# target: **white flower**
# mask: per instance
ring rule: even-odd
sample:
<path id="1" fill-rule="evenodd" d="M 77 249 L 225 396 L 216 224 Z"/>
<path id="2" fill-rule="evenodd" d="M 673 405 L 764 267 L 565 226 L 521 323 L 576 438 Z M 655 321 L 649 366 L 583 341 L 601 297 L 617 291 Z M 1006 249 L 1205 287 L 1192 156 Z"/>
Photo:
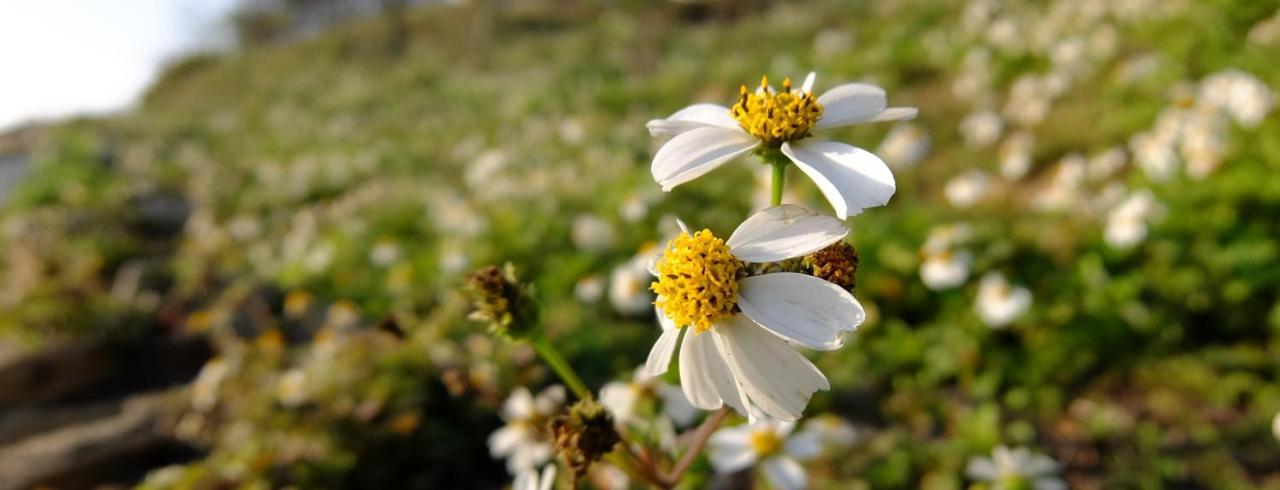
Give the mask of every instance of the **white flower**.
<path id="1" fill-rule="evenodd" d="M 1097 180 L 1102 180 L 1112 176 L 1123 167 L 1127 160 L 1127 156 L 1122 147 L 1113 147 L 1090 158 L 1087 164 L 1087 174 L 1090 179 Z"/>
<path id="2" fill-rule="evenodd" d="M 554 486 L 557 470 L 555 464 L 545 466 L 541 472 L 534 468 L 530 468 L 519 472 L 516 476 L 512 486 L 512 490 L 551 490 Z"/>
<path id="3" fill-rule="evenodd" d="M 849 232 L 837 218 L 816 213 L 794 204 L 763 209 L 743 222 L 725 242 L 708 231 L 684 232 L 672 240 L 652 268 L 657 280 L 651 288 L 659 295 L 655 303 L 662 330 L 645 365 L 646 376 L 657 376 L 666 371 L 682 331 L 686 332 L 680 350 L 680 377 L 683 390 L 693 405 L 710 411 L 726 404 L 753 418 L 757 407 L 772 418 L 786 421 L 798 418 L 814 391 L 830 389 L 826 377 L 789 343 L 820 350 L 833 350 L 843 346 L 843 333 L 852 331 L 865 320 L 865 311 L 853 296 L 837 285 L 805 274 L 783 272 L 740 277 L 747 263 L 767 263 L 808 255 L 842 239 Z"/>
<path id="4" fill-rule="evenodd" d="M 987 274 L 981 279 L 975 305 L 979 317 L 992 328 L 1003 328 L 1027 311 L 1032 303 L 1032 296 L 1029 290 L 1022 286 L 1011 287 L 1002 274 L 995 272 Z"/>
<path id="5" fill-rule="evenodd" d="M 812 433 L 825 445 L 841 448 L 850 446 L 858 440 L 859 436 L 858 431 L 847 420 L 832 414 L 823 414 L 806 421 L 801 430 L 802 433 Z"/>
<path id="6" fill-rule="evenodd" d="M 1006 178 L 1013 180 L 1019 179 L 1026 175 L 1030 169 L 1032 161 L 1032 151 L 1034 144 L 1034 139 L 1031 133 L 1024 131 L 1020 131 L 1009 136 L 1001 145 L 999 149 L 1000 161 L 1000 174 Z"/>
<path id="7" fill-rule="evenodd" d="M 543 429 L 544 424 L 558 409 L 564 401 L 565 393 L 562 386 L 556 385 L 543 390 L 536 398 L 525 387 L 517 387 L 503 405 L 501 415 L 507 424 L 491 434 L 488 440 L 491 455 L 496 458 L 507 458 L 507 468 L 514 475 L 531 470 L 551 459 L 553 450 L 549 436 Z"/>
<path id="8" fill-rule="evenodd" d="M 947 182 L 944 189 L 945 194 L 949 202 L 957 208 L 966 208 L 976 203 L 986 196 L 989 186 L 989 179 L 986 173 L 980 170 L 973 169 L 954 177 Z"/>
<path id="9" fill-rule="evenodd" d="M 677 425 L 688 426 L 698 414 L 698 410 L 688 400 L 680 388 L 663 382 L 658 378 L 646 376 L 642 365 L 637 369 L 632 382 L 614 381 L 606 384 L 600 391 L 600 403 L 610 410 L 618 424 L 628 424 L 640 421 L 636 413 L 637 404 L 645 398 L 658 399 L 662 400 L 662 413 Z"/>
<path id="10" fill-rule="evenodd" d="M 617 231 L 611 223 L 597 216 L 589 214 L 580 214 L 573 219 L 570 236 L 572 244 L 580 250 L 591 252 L 602 252 L 612 247 L 617 240 Z"/>
<path id="11" fill-rule="evenodd" d="M 619 313 L 629 316 L 636 316 L 649 313 L 653 300 L 653 296 L 648 289 L 650 278 L 647 265 L 653 255 L 646 249 L 640 251 L 637 255 L 625 263 L 618 266 L 611 272 L 608 291 L 610 303 Z"/>
<path id="12" fill-rule="evenodd" d="M 942 252 L 924 251 L 924 259 L 921 264 L 919 273 L 922 281 L 929 289 L 937 291 L 953 288 L 963 284 L 968 277 L 972 260 L 972 254 L 966 250 L 954 251 L 947 250 Z"/>
<path id="13" fill-rule="evenodd" d="M 1048 183 L 1033 199 L 1032 203 L 1036 209 L 1044 211 L 1064 211 L 1069 209 L 1081 199 L 1082 195 L 1080 187 L 1083 181 L 1087 161 L 1084 156 L 1078 153 L 1071 153 L 1064 156 L 1059 162 Z"/>
<path id="14" fill-rule="evenodd" d="M 821 440 L 815 432 L 803 431 L 793 434 L 794 422 L 780 422 L 769 420 L 762 420 L 753 424 L 722 428 L 712 435 L 708 442 L 708 457 L 717 473 L 734 473 L 758 464 L 771 486 L 783 490 L 799 490 L 807 487 L 807 475 L 799 462 L 813 457 L 821 453 Z"/>
<path id="15" fill-rule="evenodd" d="M 678 111 L 668 118 L 650 121 L 647 126 L 652 134 L 674 136 L 657 151 L 652 164 L 652 175 L 665 191 L 703 175 L 752 150 L 777 151 L 784 155 L 815 183 L 834 208 L 836 216 L 843 219 L 860 213 L 866 208 L 884 205 L 897 189 L 892 173 L 883 161 L 872 153 L 846 144 L 809 137 L 811 130 L 819 131 L 868 122 L 910 119 L 917 114 L 916 108 L 888 107 L 884 90 L 874 85 L 859 83 L 840 84 L 815 99 L 811 91 L 815 75 L 810 73 L 801 88 L 792 89 L 789 80 L 784 81 L 781 93 L 776 91 L 764 80 L 760 89 L 751 94 L 743 85 L 740 99 L 733 109 L 710 103 L 695 104 Z"/>
<path id="16" fill-rule="evenodd" d="M 1003 122 L 998 114 L 990 110 L 986 110 L 970 114 L 963 119 L 960 124 L 960 130 L 967 144 L 977 147 L 985 147 L 995 142 L 1000 136 L 1003 129 Z"/>
<path id="17" fill-rule="evenodd" d="M 277 383 L 276 388 L 277 399 L 283 406 L 291 408 L 300 406 L 308 400 L 309 396 L 306 373 L 302 369 L 294 368 L 283 374 Z"/>
<path id="18" fill-rule="evenodd" d="M 927 132 L 915 124 L 899 123 L 890 131 L 877 149 L 877 153 L 883 156 L 888 165 L 895 168 L 909 168 L 914 166 L 927 155 L 931 148 L 931 139 Z"/>
<path id="19" fill-rule="evenodd" d="M 1120 249 L 1132 247 L 1145 239 L 1147 232 L 1147 223 L 1148 219 L 1159 212 L 1160 206 L 1148 189 L 1142 189 L 1134 193 L 1110 212 L 1108 218 L 1104 233 L 1104 237 L 1109 246 Z"/>
<path id="20" fill-rule="evenodd" d="M 1278 413 L 1273 420 L 1272 427 L 1273 436 L 1278 440 L 1280 440 L 1280 413 Z"/>
<path id="21" fill-rule="evenodd" d="M 202 368 L 196 378 L 191 384 L 191 402 L 194 409 L 198 411 L 207 411 L 215 407 L 218 401 L 218 394 L 221 384 L 227 377 L 232 367 L 224 358 L 216 357 L 207 362 Z"/>
<path id="22" fill-rule="evenodd" d="M 1247 128 L 1256 127 L 1272 109 L 1275 97 L 1273 92 L 1264 82 L 1245 72 L 1235 69 L 1230 69 L 1211 75 L 1203 80 L 1200 86 L 1200 99 L 1224 111 L 1238 123 Z"/>
<path id="23" fill-rule="evenodd" d="M 392 240 L 388 239 L 384 239 L 378 241 L 370 251 L 369 256 L 370 262 L 379 267 L 385 267 L 393 264 L 399 260 L 400 256 L 400 247 Z"/>
<path id="24" fill-rule="evenodd" d="M 574 290 L 575 297 L 580 301 L 584 303 L 593 303 L 601 299 L 604 293 L 605 285 L 602 278 L 598 275 L 590 275 L 579 280 L 576 284 Z"/>
<path id="25" fill-rule="evenodd" d="M 991 490 L 1011 490 L 1029 487 L 1034 490 L 1064 490 L 1068 487 L 1057 475 L 1060 466 L 1052 459 L 1047 456 L 1032 453 L 1026 448 L 1011 449 L 998 445 L 994 450 L 991 458 L 983 457 L 974 457 L 969 460 L 966 470 L 967 476 L 973 480 L 990 483 Z"/>

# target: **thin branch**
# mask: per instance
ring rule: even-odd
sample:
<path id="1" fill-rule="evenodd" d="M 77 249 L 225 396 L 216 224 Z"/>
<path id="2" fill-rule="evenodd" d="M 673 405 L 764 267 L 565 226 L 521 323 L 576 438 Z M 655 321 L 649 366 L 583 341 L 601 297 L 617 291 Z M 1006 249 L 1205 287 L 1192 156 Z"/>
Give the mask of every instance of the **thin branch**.
<path id="1" fill-rule="evenodd" d="M 675 486 L 685 472 L 701 452 L 709 438 L 719 426 L 723 420 L 730 412 L 729 407 L 722 407 L 710 416 L 698 427 L 690 444 L 680 459 L 664 479 L 665 488 L 671 488 Z"/>

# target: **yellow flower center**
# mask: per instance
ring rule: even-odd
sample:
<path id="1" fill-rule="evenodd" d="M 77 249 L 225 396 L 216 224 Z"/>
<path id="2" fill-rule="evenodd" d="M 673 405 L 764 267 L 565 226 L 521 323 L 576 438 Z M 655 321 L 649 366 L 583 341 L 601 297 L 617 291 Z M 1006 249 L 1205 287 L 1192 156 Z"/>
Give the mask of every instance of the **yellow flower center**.
<path id="1" fill-rule="evenodd" d="M 783 143 L 800 139 L 809 135 L 809 131 L 823 113 L 823 108 L 810 92 L 792 91 L 790 78 L 784 80 L 781 91 L 775 93 L 768 86 L 768 79 L 764 77 L 761 83 L 762 90 L 757 93 L 749 91 L 744 84 L 740 89 L 740 100 L 731 108 L 731 114 L 745 131 L 771 146 L 779 146 Z"/>
<path id="2" fill-rule="evenodd" d="M 752 448 L 760 458 L 771 456 L 781 450 L 784 442 L 781 436 L 771 429 L 762 429 L 751 432 L 748 442 Z"/>
<path id="3" fill-rule="evenodd" d="M 742 262 L 732 255 L 724 241 L 716 237 L 707 229 L 692 234 L 682 233 L 671 241 L 656 265 L 658 278 L 651 286 L 651 290 L 659 295 L 656 305 L 664 310 L 665 314 L 679 326 L 694 326 L 697 332 L 703 332 L 711 328 L 717 323 L 733 315 L 738 291 L 738 277 L 744 268 Z"/>

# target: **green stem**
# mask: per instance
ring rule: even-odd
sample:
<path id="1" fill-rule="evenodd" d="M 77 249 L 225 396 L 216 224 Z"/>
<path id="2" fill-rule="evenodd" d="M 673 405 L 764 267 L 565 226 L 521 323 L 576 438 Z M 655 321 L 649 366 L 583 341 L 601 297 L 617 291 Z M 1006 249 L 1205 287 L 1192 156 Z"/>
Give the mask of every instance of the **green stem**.
<path id="1" fill-rule="evenodd" d="M 777 206 L 781 204 L 786 172 L 786 165 L 785 161 L 774 160 L 771 164 L 772 168 L 772 184 L 771 188 L 772 192 L 772 206 Z"/>
<path id="2" fill-rule="evenodd" d="M 544 335 L 537 335 L 530 341 L 535 350 L 543 359 L 569 387 L 579 399 L 591 399 L 592 395 L 590 391 L 565 359 Z"/>

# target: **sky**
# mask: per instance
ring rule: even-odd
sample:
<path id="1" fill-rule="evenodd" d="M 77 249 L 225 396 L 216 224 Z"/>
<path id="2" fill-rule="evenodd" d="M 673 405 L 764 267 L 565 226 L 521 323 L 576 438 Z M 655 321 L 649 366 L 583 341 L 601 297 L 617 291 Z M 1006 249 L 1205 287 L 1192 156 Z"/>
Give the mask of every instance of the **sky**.
<path id="1" fill-rule="evenodd" d="M 230 32 L 223 20 L 239 0 L 0 0 L 0 131 L 31 120 L 47 119 L 82 113 L 102 113 L 127 109 L 151 83 L 165 62 L 182 53 L 225 46 L 230 42 Z"/>

